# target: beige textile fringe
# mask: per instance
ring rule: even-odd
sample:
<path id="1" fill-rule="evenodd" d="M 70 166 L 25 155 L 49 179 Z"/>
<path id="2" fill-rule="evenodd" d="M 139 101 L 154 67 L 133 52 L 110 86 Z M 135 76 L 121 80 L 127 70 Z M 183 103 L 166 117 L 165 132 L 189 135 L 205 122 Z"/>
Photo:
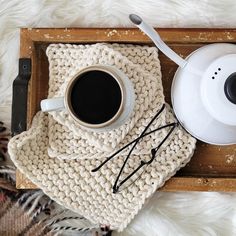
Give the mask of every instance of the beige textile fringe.
<path id="1" fill-rule="evenodd" d="M 27 215 L 27 213 L 23 210 L 19 204 L 10 202 L 9 198 L 0 206 L 0 215 L 1 213 L 0 220 L 0 235 L 9 236 L 18 236 L 22 235 L 27 236 L 41 236 L 46 235 L 50 236 L 55 234 L 48 232 L 42 224 L 33 223 L 31 217 Z"/>

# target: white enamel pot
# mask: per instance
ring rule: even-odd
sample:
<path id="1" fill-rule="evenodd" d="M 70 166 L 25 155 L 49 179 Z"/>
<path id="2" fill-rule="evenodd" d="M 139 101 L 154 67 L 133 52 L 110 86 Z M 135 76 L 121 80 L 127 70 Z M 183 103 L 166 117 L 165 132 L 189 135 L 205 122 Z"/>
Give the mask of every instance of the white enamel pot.
<path id="1" fill-rule="evenodd" d="M 150 26 L 145 23 L 139 16 L 132 14 L 129 19 L 139 27 L 142 31 L 148 35 L 159 49 L 168 57 L 179 65 L 174 77 L 171 90 L 171 98 L 174 111 L 177 118 L 183 127 L 192 135 L 198 139 L 207 143 L 219 145 L 225 145 L 236 144 L 236 45 L 227 43 L 220 43 L 210 44 L 200 48 L 184 59 L 178 55 L 163 42 L 157 32 Z"/>

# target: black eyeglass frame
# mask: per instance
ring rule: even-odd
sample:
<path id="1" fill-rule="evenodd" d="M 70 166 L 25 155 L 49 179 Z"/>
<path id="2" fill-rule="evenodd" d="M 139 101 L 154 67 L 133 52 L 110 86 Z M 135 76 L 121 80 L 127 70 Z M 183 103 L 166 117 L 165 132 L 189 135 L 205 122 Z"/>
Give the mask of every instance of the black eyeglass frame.
<path id="1" fill-rule="evenodd" d="M 144 166 L 147 165 L 151 164 L 154 160 L 158 151 L 172 133 L 174 130 L 179 124 L 178 122 L 173 122 L 157 128 L 146 133 L 146 132 L 151 125 L 158 117 L 162 112 L 165 108 L 165 104 L 163 104 L 163 105 L 156 115 L 155 115 L 142 132 L 139 136 L 139 137 L 135 139 L 129 143 L 124 146 L 109 157 L 97 167 L 96 168 L 92 170 L 92 172 L 96 172 L 97 171 L 109 161 L 119 153 L 128 147 L 133 144 L 133 145 L 126 157 L 113 186 L 112 189 L 113 189 L 113 193 L 117 193 L 122 185 Z M 169 131 L 167 135 L 165 137 L 157 147 L 151 149 L 151 158 L 149 161 L 145 161 L 141 160 L 140 165 L 132 172 L 118 184 L 118 182 L 122 173 L 127 162 L 131 156 L 131 154 L 138 143 L 141 139 L 150 134 L 162 129 L 166 128 L 168 127 L 172 127 Z"/>

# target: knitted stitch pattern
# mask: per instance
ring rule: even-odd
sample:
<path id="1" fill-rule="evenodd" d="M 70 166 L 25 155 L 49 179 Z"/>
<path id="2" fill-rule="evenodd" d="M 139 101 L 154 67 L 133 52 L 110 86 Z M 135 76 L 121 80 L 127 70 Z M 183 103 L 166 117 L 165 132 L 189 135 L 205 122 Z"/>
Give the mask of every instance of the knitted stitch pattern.
<path id="1" fill-rule="evenodd" d="M 148 106 L 152 103 L 155 98 L 158 98 L 158 102 L 155 107 L 159 110 L 164 102 L 163 89 L 162 91 L 160 65 L 156 48 L 127 45 L 112 45 L 99 43 L 91 45 L 51 44 L 47 49 L 47 53 L 49 61 L 50 70 L 49 93 L 49 97 L 54 97 L 63 96 L 66 88 L 66 86 L 75 73 L 84 67 L 96 64 L 112 65 L 124 72 L 132 82 L 134 87 L 136 99 L 133 113 L 126 123 L 119 127 L 110 131 L 100 132 L 89 131 L 78 126 L 67 111 L 55 112 L 49 112 L 53 115 L 54 119 L 80 137 L 86 140 L 83 146 L 89 144 L 103 151 L 111 152 L 124 138 L 148 109 Z M 54 150 L 52 146 L 50 155 L 57 156 L 57 150 Z M 78 142 L 77 148 L 81 147 L 81 139 L 79 144 Z M 137 131 L 140 125 L 135 127 Z M 53 149 L 55 152 L 53 155 Z"/>
<path id="2" fill-rule="evenodd" d="M 57 114 L 37 113 L 30 129 L 16 136 L 11 139 L 8 146 L 10 155 L 19 170 L 23 173 L 53 199 L 64 206 L 82 215 L 87 218 L 95 224 L 99 223 L 108 225 L 113 229 L 122 231 L 138 212 L 149 197 L 182 167 L 188 163 L 194 151 L 196 140 L 187 133 L 180 127 L 175 128 L 175 132 L 168 138 L 168 140 L 159 152 L 153 162 L 144 169 L 140 178 L 127 188 L 115 194 L 112 191 L 112 187 L 123 163 L 125 158 L 124 153 L 121 153 L 108 162 L 98 172 L 90 172 L 104 161 L 107 156 L 125 144 L 138 137 L 153 116 L 157 113 L 160 108 L 163 94 L 159 96 L 158 91 L 162 91 L 161 81 L 156 83 L 156 89 L 153 97 L 152 102 L 148 102 L 146 110 L 138 120 L 131 126 L 127 125 L 128 129 L 126 135 L 115 143 L 116 147 L 112 151 L 99 149 L 99 145 L 89 141 L 86 136 L 80 137 L 78 132 L 71 132 L 69 120 L 65 120 L 69 125 L 61 123 L 66 116 L 65 112 L 61 114 L 63 119 L 57 119 Z M 150 152 L 152 147 L 156 147 L 161 141 L 167 133 L 168 129 L 161 130 L 163 131 L 153 133 L 142 140 L 133 153 L 124 170 L 124 177 L 133 171 L 139 165 L 141 160 L 146 161 L 150 159 Z M 169 123 L 176 121 L 170 108 L 167 104 L 165 110 L 156 121 L 150 126 L 149 131 Z M 58 141 L 59 148 L 55 149 L 64 159 L 49 156 L 50 148 Z M 112 50 L 113 45 L 98 45 L 84 46 L 91 49 L 102 46 L 104 50 Z M 63 94 L 57 94 L 57 88 L 52 88 L 50 83 L 49 96 L 52 96 L 52 91 L 59 96 Z M 68 158 L 66 158 L 64 149 L 60 150 L 66 142 L 67 144 L 66 149 L 69 148 Z M 84 145 L 75 155 L 74 153 L 80 143 Z M 146 73 L 152 83 L 151 77 L 155 77 L 154 73 Z M 113 131 L 116 135 L 117 130 L 113 130 L 108 136 L 110 139 Z M 115 52 L 119 45 L 114 45 Z M 101 133 L 91 133 L 95 136 Z M 60 73 L 61 68 L 59 67 L 57 73 Z M 58 134 L 64 135 L 62 139 Z M 52 72 L 50 66 L 50 77 Z M 127 46 L 131 48 L 137 46 Z M 67 141 L 62 142 L 63 138 Z M 59 48 L 63 45 L 57 45 Z M 73 48 L 72 44 L 69 48 Z M 103 55 L 106 57 L 107 53 Z"/>

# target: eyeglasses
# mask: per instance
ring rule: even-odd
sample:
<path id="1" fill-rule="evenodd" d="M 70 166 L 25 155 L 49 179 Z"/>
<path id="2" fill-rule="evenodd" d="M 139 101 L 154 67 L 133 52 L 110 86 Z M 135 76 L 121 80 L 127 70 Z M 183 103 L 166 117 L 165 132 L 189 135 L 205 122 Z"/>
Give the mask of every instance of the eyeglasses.
<path id="1" fill-rule="evenodd" d="M 135 139 L 121 148 L 109 157 L 97 167 L 96 168 L 92 170 L 92 172 L 96 172 L 100 169 L 108 162 L 118 154 L 122 152 L 124 150 L 132 145 L 132 146 L 127 155 L 122 165 L 114 183 L 112 189 L 113 189 L 113 193 L 116 193 L 120 191 L 120 189 L 126 185 L 126 189 L 128 187 L 138 179 L 140 178 L 142 174 L 144 170 L 142 171 L 141 171 L 144 167 L 149 165 L 153 162 L 157 155 L 157 153 L 163 145 L 173 132 L 176 127 L 178 126 L 178 122 L 175 122 L 167 124 L 161 127 L 159 127 L 150 131 L 148 131 L 149 128 L 153 123 L 159 116 L 163 111 L 165 108 L 165 104 L 163 104 L 163 105 L 156 115 L 155 115 L 141 133 L 138 138 Z M 166 135 L 163 139 L 157 146 L 157 147 L 151 149 L 150 153 L 152 157 L 148 160 L 141 160 L 139 165 L 130 173 L 124 178 L 120 181 L 122 174 L 123 174 L 128 161 L 130 160 L 131 155 L 133 151 L 137 145 L 142 139 L 155 132 L 156 132 L 169 127 L 171 127 Z M 131 179 L 132 179 L 131 183 L 127 184 Z M 135 176 L 137 178 L 132 178 Z"/>

